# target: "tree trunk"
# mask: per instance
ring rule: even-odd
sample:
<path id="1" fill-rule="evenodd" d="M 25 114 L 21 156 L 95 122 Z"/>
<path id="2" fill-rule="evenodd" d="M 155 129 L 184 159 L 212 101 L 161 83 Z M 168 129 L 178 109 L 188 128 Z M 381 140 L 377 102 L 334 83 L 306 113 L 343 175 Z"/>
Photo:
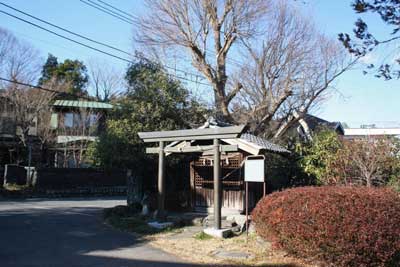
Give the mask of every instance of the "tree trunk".
<path id="1" fill-rule="evenodd" d="M 232 123 L 234 122 L 228 108 L 228 104 L 226 101 L 226 97 L 224 93 L 225 84 L 223 83 L 219 83 L 216 85 L 216 89 L 214 92 L 215 101 L 216 115 L 217 118 L 225 122 Z"/>
<path id="2" fill-rule="evenodd" d="M 367 175 L 366 178 L 366 186 L 368 187 L 372 187 L 372 180 L 370 175 Z"/>

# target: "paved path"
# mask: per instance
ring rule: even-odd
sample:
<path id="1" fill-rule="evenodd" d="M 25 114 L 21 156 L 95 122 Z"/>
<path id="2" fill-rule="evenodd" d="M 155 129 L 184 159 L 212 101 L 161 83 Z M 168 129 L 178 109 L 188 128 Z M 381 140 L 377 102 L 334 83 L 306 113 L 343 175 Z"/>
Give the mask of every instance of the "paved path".
<path id="1" fill-rule="evenodd" d="M 7 267 L 92 267 L 138 267 L 161 266 L 189 266 L 181 262 L 175 257 L 152 247 L 144 242 L 129 234 L 114 230 L 101 223 L 101 209 L 126 203 L 121 199 L 111 198 L 101 199 L 63 199 L 59 200 L 37 199 L 18 201 L 0 201 L 0 267 Z"/>

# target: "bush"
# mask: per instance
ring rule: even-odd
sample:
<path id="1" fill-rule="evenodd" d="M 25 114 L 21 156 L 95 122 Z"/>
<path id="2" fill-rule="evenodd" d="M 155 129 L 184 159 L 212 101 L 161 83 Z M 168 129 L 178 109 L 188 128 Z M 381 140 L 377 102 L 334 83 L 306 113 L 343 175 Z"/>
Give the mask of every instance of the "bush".
<path id="1" fill-rule="evenodd" d="M 334 266 L 400 266 L 400 196 L 392 190 L 380 188 L 322 186 L 324 187 L 303 187 L 274 193 L 262 199 L 257 205 L 252 214 L 256 230 L 261 237 L 268 239 L 295 256 L 304 257 L 314 260 L 321 260 Z"/>
<path id="2" fill-rule="evenodd" d="M 400 143 L 398 139 L 389 137 L 371 138 L 361 138 L 353 140 L 347 140 L 339 137 L 334 131 L 327 130 L 323 130 L 314 135 L 312 143 L 300 144 L 296 144 L 296 152 L 301 156 L 299 162 L 305 173 L 316 178 L 319 185 L 361 185 L 374 186 L 387 185 L 393 177 L 398 177 L 400 172 Z"/>

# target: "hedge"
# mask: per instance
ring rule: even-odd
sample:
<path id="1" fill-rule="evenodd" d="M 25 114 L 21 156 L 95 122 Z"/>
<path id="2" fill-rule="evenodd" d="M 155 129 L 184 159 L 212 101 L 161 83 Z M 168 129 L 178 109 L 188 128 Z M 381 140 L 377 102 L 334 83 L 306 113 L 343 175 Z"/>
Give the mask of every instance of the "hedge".
<path id="1" fill-rule="evenodd" d="M 400 266 L 400 198 L 398 194 L 390 189 L 358 187 L 346 187 L 324 186 L 322 187 L 301 187 L 271 194 L 261 200 L 253 211 L 252 216 L 257 233 L 262 237 L 271 241 L 291 254 L 299 257 L 322 261 L 331 266 Z"/>

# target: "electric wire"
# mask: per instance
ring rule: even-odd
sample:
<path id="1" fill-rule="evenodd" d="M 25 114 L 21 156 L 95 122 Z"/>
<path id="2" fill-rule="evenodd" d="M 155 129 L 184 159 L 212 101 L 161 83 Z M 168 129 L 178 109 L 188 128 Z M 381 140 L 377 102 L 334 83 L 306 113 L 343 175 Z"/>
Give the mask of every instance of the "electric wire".
<path id="1" fill-rule="evenodd" d="M 2 13 L 9 16 L 28 24 L 35 27 L 64 39 L 87 48 L 98 52 L 117 59 L 124 61 L 128 63 L 134 63 L 133 61 L 114 54 L 105 51 L 89 45 L 79 41 L 73 39 L 48 29 L 37 24 L 19 17 L 9 13 L 3 10 L 0 10 L 0 13 Z M 169 75 L 173 76 L 179 79 L 187 81 L 192 82 L 198 83 L 206 86 L 210 86 L 209 84 L 197 81 L 194 81 L 190 79 L 173 74 L 169 73 Z M 179 71 L 187 75 L 198 77 L 202 77 L 196 74 L 189 73 L 185 71 L 173 68 L 168 66 L 162 65 L 163 67 L 174 70 Z M 94 40 L 92 40 L 99 44 L 101 44 L 102 43 Z M 141 58 L 140 57 L 132 55 L 133 56 L 137 58 Z M 87 38 L 88 41 L 92 38 Z M 3 3 L 0 2 L 2 5 Z M 78 36 L 78 34 L 75 35 Z M 60 29 L 62 28 L 61 26 Z"/>
<path id="2" fill-rule="evenodd" d="M 227 57 L 228 62 L 229 61 L 238 67 L 243 67 L 244 65 L 243 63 L 237 60 Z M 134 18 L 133 16 L 126 12 L 111 5 L 104 2 L 105 1 L 97 0 L 98 1 L 104 4 L 104 5 L 108 5 L 113 8 L 119 11 L 120 12 L 124 12 L 122 13 L 127 14 L 133 18 Z M 94 4 L 91 4 L 90 6 L 91 6 L 98 9 L 103 6 L 100 5 L 95 3 L 94 2 L 90 0 L 85 0 L 88 1 L 89 1 Z M 216 52 L 213 51 L 208 49 L 205 49 L 205 51 L 210 53 L 216 56 Z M 130 21 L 126 23 L 132 24 L 134 24 Z M 84 0 L 79 0 L 82 2 L 84 2 Z M 108 14 L 108 12 L 102 11 L 104 12 Z M 86 4 L 88 4 L 87 2 Z M 222 33 L 224 33 L 223 31 Z"/>
<path id="3" fill-rule="evenodd" d="M 88 100 L 89 98 L 82 96 L 78 96 L 78 95 L 66 92 L 62 92 L 54 90 L 40 86 L 34 85 L 27 83 L 20 82 L 13 80 L 8 79 L 3 77 L 0 77 L 0 80 L 5 81 L 7 82 L 16 84 L 26 86 L 32 88 L 41 90 L 45 91 L 59 94 L 60 93 L 69 95 L 74 97 L 87 99 Z"/>
<path id="4" fill-rule="evenodd" d="M 78 33 L 72 31 L 43 19 L 28 13 L 16 8 L 2 2 L 0 2 L 0 5 L 2 5 L 6 7 L 22 14 L 29 17 L 46 24 L 68 33 L 86 40 L 97 44 L 106 47 L 133 57 L 140 58 L 140 57 L 133 55 L 130 53 L 114 46 L 93 39 Z M 201 77 L 200 75 L 192 73 L 164 65 L 164 67 L 173 70 L 182 72 L 192 76 Z"/>
<path id="5" fill-rule="evenodd" d="M 131 17 L 132 18 L 134 18 L 134 16 L 130 14 L 129 13 L 122 10 L 112 5 L 101 0 L 96 0 L 99 2 L 103 3 L 103 4 L 112 8 L 115 10 L 116 10 Z"/>
<path id="6" fill-rule="evenodd" d="M 94 5 L 96 4 L 92 4 L 83 0 L 79 0 L 83 3 L 94 8 L 103 12 L 118 19 L 127 23 L 133 25 L 133 22 L 129 20 L 124 19 L 124 18 L 114 14 L 106 10 L 100 6 L 101 7 Z"/>

